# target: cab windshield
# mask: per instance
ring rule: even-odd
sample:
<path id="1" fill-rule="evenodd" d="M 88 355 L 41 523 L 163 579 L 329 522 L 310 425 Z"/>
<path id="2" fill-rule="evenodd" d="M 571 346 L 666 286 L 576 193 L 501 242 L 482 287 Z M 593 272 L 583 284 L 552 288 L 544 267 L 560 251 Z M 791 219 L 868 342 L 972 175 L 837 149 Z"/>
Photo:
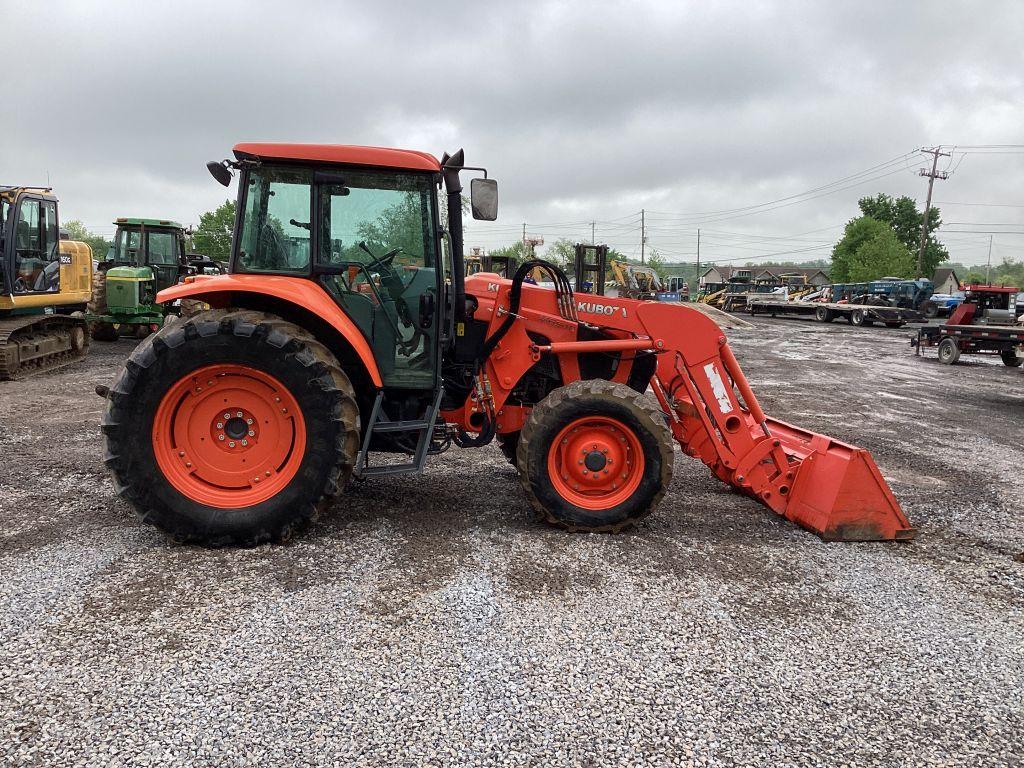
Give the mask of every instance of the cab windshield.
<path id="1" fill-rule="evenodd" d="M 344 170 L 330 178 L 330 183 L 314 184 L 312 170 L 264 166 L 249 172 L 237 254 L 239 272 L 310 272 L 312 258 L 320 264 L 341 265 L 358 264 L 375 273 L 389 267 L 401 273 L 403 268 L 433 268 L 436 260 L 433 224 L 432 178 L 425 174 Z M 317 254 L 312 253 L 314 227 L 318 227 Z"/>

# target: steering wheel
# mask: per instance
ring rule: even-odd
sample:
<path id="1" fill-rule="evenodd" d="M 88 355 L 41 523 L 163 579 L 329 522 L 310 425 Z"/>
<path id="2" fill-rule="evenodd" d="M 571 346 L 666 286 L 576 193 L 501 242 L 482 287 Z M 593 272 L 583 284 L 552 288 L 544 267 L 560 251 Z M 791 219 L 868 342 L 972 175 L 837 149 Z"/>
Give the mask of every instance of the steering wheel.
<path id="1" fill-rule="evenodd" d="M 397 247 L 389 251 L 380 257 L 375 256 L 363 240 L 356 245 L 371 257 L 370 261 L 366 266 L 368 271 L 375 267 L 383 271 L 393 272 L 392 265 L 395 257 L 402 251 L 402 247 Z M 382 281 L 386 278 L 382 274 Z"/>
<path id="2" fill-rule="evenodd" d="M 375 257 L 363 241 L 357 245 L 371 256 L 371 261 L 367 266 L 367 272 L 376 267 L 380 273 L 381 284 L 394 302 L 401 320 L 408 325 L 412 325 L 412 315 L 406 302 L 402 295 L 406 288 L 398 271 L 393 268 L 394 258 L 403 250 L 400 246 L 393 248 L 380 257 Z"/>

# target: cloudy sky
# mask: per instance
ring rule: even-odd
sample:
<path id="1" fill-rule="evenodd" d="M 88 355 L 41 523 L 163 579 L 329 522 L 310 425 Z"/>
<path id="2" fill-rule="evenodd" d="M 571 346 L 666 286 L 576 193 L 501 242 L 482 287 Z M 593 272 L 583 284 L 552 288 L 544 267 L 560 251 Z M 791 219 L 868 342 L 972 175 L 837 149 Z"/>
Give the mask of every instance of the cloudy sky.
<path id="1" fill-rule="evenodd" d="M 467 3 L 309 2 L 57 2 L 40 5 L 0 0 L 0 48 L 4 53 L 0 183 L 51 183 L 61 200 L 63 220 L 76 218 L 105 235 L 118 215 L 171 217 L 190 223 L 226 197 L 204 169 L 205 160 L 224 158 L 238 140 L 267 140 L 385 145 L 441 152 L 465 146 L 468 164 L 485 164 L 502 185 L 500 221 L 470 226 L 466 245 L 499 246 L 528 233 L 553 240 L 595 238 L 639 256 L 641 210 L 647 211 L 648 243 L 671 260 L 692 260 L 700 226 L 702 261 L 825 258 L 860 196 L 882 191 L 925 199 L 919 147 L 941 145 L 953 154 L 939 165 L 954 172 L 934 190 L 947 224 L 942 237 L 956 260 L 983 264 L 994 232 L 995 257 L 1024 258 L 1024 152 L 1024 126 L 1024 3 L 836 2 Z"/>

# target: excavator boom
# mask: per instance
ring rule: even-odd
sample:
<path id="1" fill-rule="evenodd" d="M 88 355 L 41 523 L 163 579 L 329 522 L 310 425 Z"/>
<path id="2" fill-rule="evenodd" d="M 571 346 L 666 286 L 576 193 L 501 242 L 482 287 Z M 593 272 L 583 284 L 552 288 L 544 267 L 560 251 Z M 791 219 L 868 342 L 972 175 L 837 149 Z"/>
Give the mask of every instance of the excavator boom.
<path id="1" fill-rule="evenodd" d="M 563 384 L 581 379 L 581 361 L 587 354 L 621 355 L 613 380 L 626 382 L 639 358 L 653 355 L 655 363 L 650 385 L 669 422 L 670 430 L 684 453 L 705 463 L 717 478 L 762 503 L 774 512 L 832 542 L 912 539 L 915 533 L 868 451 L 765 416 L 721 328 L 709 317 L 684 305 L 572 294 L 574 318 L 566 317 L 565 306 L 554 291 L 523 284 L 518 301 L 512 294 L 512 282 L 484 272 L 466 280 L 466 293 L 477 298 L 476 319 L 490 319 L 489 335 L 499 339 L 485 366 L 496 410 L 504 415 L 498 433 L 516 431 L 526 417 L 505 403 L 524 372 L 547 356 L 555 357 Z M 591 329 L 581 340 L 580 325 Z"/>

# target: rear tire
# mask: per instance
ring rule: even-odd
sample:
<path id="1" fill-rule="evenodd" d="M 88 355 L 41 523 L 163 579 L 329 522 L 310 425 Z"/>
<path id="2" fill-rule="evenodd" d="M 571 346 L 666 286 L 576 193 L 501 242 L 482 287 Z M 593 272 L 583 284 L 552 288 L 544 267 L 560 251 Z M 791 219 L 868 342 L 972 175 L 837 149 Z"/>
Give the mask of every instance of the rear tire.
<path id="1" fill-rule="evenodd" d="M 820 322 L 825 323 L 830 323 L 834 318 L 834 312 L 830 308 L 824 307 L 819 307 L 815 309 L 815 319 Z"/>
<path id="2" fill-rule="evenodd" d="M 269 314 L 237 310 L 212 310 L 167 327 L 138 344 L 109 392 L 102 425 L 107 447 L 106 464 L 113 473 L 118 493 L 134 506 L 141 519 L 169 533 L 176 540 L 216 546 L 229 545 L 252 546 L 268 541 L 286 541 L 294 531 L 316 518 L 325 501 L 341 493 L 353 467 L 359 447 L 359 414 L 352 385 L 332 354 L 302 328 Z M 220 409 L 245 416 L 226 420 L 219 415 Z M 278 406 L 293 404 L 289 415 L 280 415 Z"/>
<path id="3" fill-rule="evenodd" d="M 867 319 L 866 312 L 861 309 L 854 309 L 849 316 L 849 321 L 851 325 L 860 327 L 867 324 Z"/>
<path id="4" fill-rule="evenodd" d="M 939 307 L 934 301 L 926 301 L 921 305 L 921 310 L 925 317 L 929 319 L 933 319 L 937 317 L 939 313 Z"/>
<path id="5" fill-rule="evenodd" d="M 959 346 L 953 338 L 947 337 L 940 341 L 937 352 L 938 358 L 943 364 L 952 365 L 958 361 L 961 353 Z"/>
<path id="6" fill-rule="evenodd" d="M 674 456 L 672 439 L 662 411 L 648 398 L 625 385 L 602 380 L 578 381 L 553 391 L 533 409 L 520 434 L 517 456 L 522 485 L 539 519 L 569 531 L 618 532 L 650 514 L 671 483 Z"/>
<path id="7" fill-rule="evenodd" d="M 1010 367 L 1020 367 L 1024 363 L 1024 359 L 1017 356 L 1017 350 L 1015 349 L 1003 350 L 1000 352 L 1000 356 L 1005 366 Z"/>

